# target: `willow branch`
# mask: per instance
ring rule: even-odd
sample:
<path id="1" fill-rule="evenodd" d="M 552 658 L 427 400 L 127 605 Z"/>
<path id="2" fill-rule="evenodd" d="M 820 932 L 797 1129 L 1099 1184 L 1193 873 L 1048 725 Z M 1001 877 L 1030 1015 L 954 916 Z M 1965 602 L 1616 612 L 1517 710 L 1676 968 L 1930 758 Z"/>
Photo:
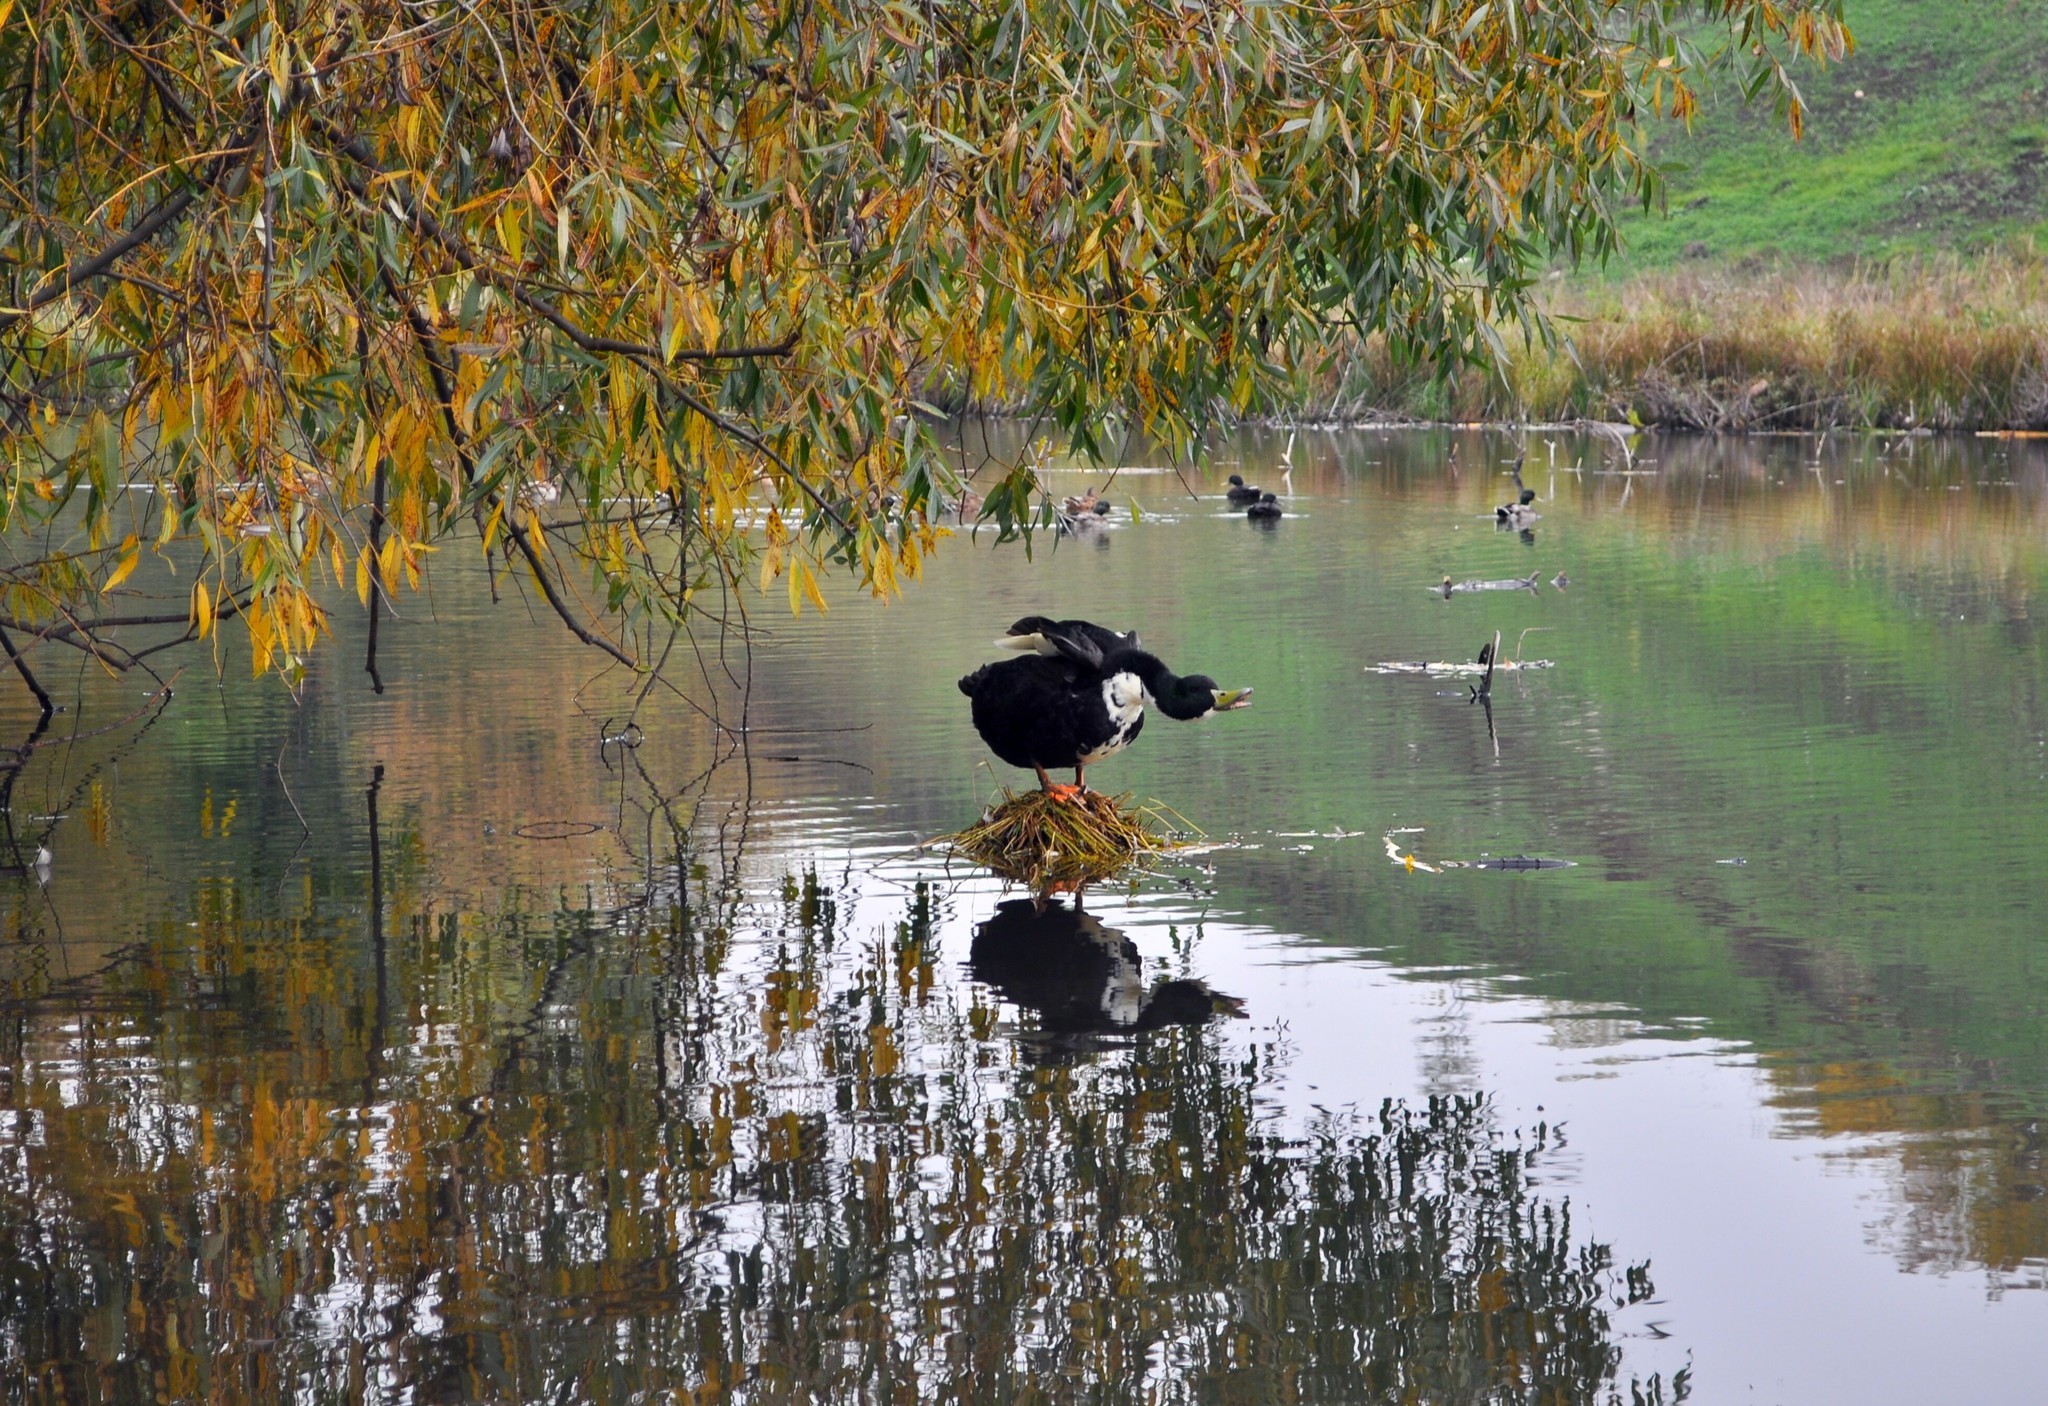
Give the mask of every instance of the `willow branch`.
<path id="1" fill-rule="evenodd" d="M 848 541 L 857 535 L 840 511 L 759 433 L 745 427 L 688 392 L 669 374 L 662 352 L 651 345 L 624 342 L 590 333 L 515 279 L 502 274 L 477 257 L 459 237 L 451 233 L 399 183 L 394 183 L 391 192 L 415 230 L 442 248 L 459 267 L 510 296 L 565 334 L 582 350 L 631 356 L 681 402 L 727 436 L 739 440 L 772 461 Z M 337 149 L 377 176 L 389 175 L 362 138 L 340 132 L 330 125 L 326 128 Z M 777 356 L 787 354 L 796 345 L 794 331 L 779 345 L 723 351 L 678 352 L 676 359 L 707 361 L 741 356 Z M 369 200 L 368 185 L 344 174 L 344 182 L 359 199 Z"/>
<path id="2" fill-rule="evenodd" d="M 380 260 L 379 275 L 387 294 L 402 306 L 433 383 L 448 434 L 458 457 L 465 486 L 475 483 L 474 462 L 454 413 L 455 378 L 442 359 L 442 348 L 431 327 L 403 291 L 391 269 Z M 557 592 L 540 559 L 523 532 L 514 525 L 508 533 L 526 559 L 544 598 L 574 636 L 586 644 L 601 650 L 635 670 L 640 662 L 583 625 Z"/>

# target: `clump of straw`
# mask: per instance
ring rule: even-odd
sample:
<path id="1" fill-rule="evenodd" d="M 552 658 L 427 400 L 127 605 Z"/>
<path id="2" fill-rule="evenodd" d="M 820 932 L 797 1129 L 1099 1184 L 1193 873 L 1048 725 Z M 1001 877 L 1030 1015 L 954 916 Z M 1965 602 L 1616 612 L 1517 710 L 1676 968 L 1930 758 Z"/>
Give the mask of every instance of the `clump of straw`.
<path id="1" fill-rule="evenodd" d="M 1127 799 L 1088 790 L 1068 799 L 1057 799 L 1040 789 L 1017 793 L 1005 790 L 1002 801 L 985 812 L 977 825 L 930 842 L 991 870 L 1003 878 L 1042 889 L 1065 888 L 1110 877 L 1151 856 L 1178 847 L 1156 808 L 1128 806 Z"/>

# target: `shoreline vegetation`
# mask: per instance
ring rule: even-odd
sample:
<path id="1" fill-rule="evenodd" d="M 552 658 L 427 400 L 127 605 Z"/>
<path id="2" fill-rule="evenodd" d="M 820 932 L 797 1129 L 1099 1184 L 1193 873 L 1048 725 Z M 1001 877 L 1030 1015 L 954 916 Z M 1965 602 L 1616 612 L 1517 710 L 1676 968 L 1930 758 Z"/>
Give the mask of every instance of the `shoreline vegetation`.
<path id="1" fill-rule="evenodd" d="M 1833 267 L 1740 265 L 1646 271 L 1609 281 L 1561 281 L 1542 300 L 1563 337 L 1555 347 L 1507 336 L 1507 359 L 1498 368 L 1400 363 L 1377 335 L 1331 350 L 1296 405 L 1254 404 L 1244 418 L 1282 423 L 1627 421 L 1648 428 L 1719 432 L 1854 429 L 1967 431 L 2048 430 L 2048 254 L 2025 244 L 1968 256 L 1942 255 Z"/>

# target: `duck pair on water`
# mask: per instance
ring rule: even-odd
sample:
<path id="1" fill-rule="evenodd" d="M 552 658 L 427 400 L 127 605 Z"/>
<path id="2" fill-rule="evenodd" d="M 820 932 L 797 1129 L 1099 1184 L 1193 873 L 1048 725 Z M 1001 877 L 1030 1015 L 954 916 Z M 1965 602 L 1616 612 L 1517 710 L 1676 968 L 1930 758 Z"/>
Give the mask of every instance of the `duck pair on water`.
<path id="1" fill-rule="evenodd" d="M 1276 521 L 1285 515 L 1276 494 L 1245 484 L 1241 476 L 1234 473 L 1228 476 L 1227 500 L 1237 506 L 1246 506 L 1248 518 L 1255 521 Z"/>
<path id="2" fill-rule="evenodd" d="M 1085 787 L 1085 768 L 1120 752 L 1139 736 L 1148 705 L 1176 720 L 1191 721 L 1247 706 L 1253 689 L 1224 689 L 1206 675 L 1176 676 L 1159 657 L 1145 651 L 1135 631 L 1116 631 L 1081 620 L 1056 621 L 1035 615 L 1017 621 L 996 644 L 1025 656 L 989 664 L 960 679 L 958 687 L 971 701 L 974 727 L 998 757 L 1011 765 L 1034 770 L 1044 791 L 1058 797 L 1076 797 Z M 1047 770 L 1073 767 L 1076 781 L 1071 787 L 1054 784 Z"/>

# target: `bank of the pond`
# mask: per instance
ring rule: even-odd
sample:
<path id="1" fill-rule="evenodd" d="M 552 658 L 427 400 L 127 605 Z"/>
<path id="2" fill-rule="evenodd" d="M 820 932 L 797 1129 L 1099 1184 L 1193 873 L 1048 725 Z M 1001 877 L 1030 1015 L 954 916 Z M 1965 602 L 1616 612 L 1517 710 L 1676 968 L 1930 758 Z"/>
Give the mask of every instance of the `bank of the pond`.
<path id="1" fill-rule="evenodd" d="M 1549 348 L 1509 336 L 1506 363 L 1496 368 L 1402 365 L 1378 336 L 1336 351 L 1314 375 L 1298 407 L 1258 406 L 1260 417 L 1340 420 L 1563 421 L 1583 418 L 1705 431 L 1864 428 L 1962 430 L 2048 428 L 2048 259 L 2029 247 L 1983 255 L 1836 268 L 1695 267 L 1607 281 L 1560 281 L 1545 301 L 1567 343 Z"/>

